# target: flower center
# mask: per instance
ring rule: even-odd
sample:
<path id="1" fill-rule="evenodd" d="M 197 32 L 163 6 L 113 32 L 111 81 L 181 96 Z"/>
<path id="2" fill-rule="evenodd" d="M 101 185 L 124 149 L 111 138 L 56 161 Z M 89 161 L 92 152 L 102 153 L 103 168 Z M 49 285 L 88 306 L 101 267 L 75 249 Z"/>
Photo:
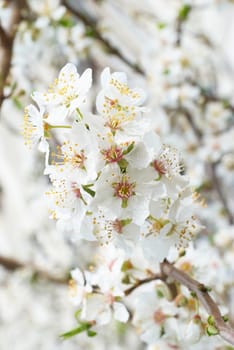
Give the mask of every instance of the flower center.
<path id="1" fill-rule="evenodd" d="M 113 221 L 112 225 L 114 230 L 119 234 L 122 234 L 123 232 L 123 225 L 121 221 L 117 219 L 114 221 Z"/>
<path id="2" fill-rule="evenodd" d="M 134 188 L 135 190 L 136 184 L 134 183 L 130 183 L 126 175 L 124 175 L 121 180 L 120 182 L 113 183 L 112 186 L 114 189 L 114 196 L 120 198 L 122 201 L 122 208 L 126 208 L 127 206 L 128 199 L 132 196 L 135 195 Z"/>
<path id="3" fill-rule="evenodd" d="M 82 149 L 81 153 L 75 153 L 71 159 L 71 163 L 74 167 L 83 168 L 84 166 L 84 162 L 86 159 L 85 155 L 83 150 Z"/>
<path id="4" fill-rule="evenodd" d="M 166 319 L 166 315 L 159 309 L 155 311 L 153 315 L 154 322 L 157 324 L 162 324 Z"/>
<path id="5" fill-rule="evenodd" d="M 71 186 L 72 190 L 76 197 L 76 198 L 80 198 L 78 199 L 82 198 L 81 192 L 79 188 L 78 188 L 76 183 L 72 183 Z"/>
<path id="6" fill-rule="evenodd" d="M 152 164 L 155 170 L 161 175 L 163 175 L 167 173 L 167 171 L 165 163 L 161 160 L 154 160 Z"/>
<path id="7" fill-rule="evenodd" d="M 117 183 L 113 183 L 112 185 L 114 189 L 114 196 L 115 196 L 121 199 L 128 199 L 133 195 L 135 194 L 134 189 L 136 185 L 137 184 L 128 182 L 127 176 L 123 176 L 121 181 Z"/>
<path id="8" fill-rule="evenodd" d="M 122 159 L 123 155 L 123 153 L 121 149 L 116 146 L 111 146 L 110 148 L 102 151 L 103 156 L 107 163 L 111 163 L 118 162 Z"/>

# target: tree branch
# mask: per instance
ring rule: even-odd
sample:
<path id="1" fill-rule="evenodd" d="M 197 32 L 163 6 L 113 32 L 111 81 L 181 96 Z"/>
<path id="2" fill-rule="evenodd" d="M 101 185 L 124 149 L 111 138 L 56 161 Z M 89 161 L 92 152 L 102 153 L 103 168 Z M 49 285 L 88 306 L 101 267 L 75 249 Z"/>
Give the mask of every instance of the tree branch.
<path id="1" fill-rule="evenodd" d="M 220 311 L 217 305 L 214 301 L 209 294 L 206 286 L 200 283 L 192 278 L 182 271 L 178 269 L 171 264 L 165 260 L 161 265 L 161 270 L 163 274 L 171 278 L 185 286 L 196 294 L 197 297 L 204 307 L 208 313 L 208 314 L 213 316 L 217 330 L 219 331 L 219 335 L 225 340 L 233 345 L 234 345 L 234 329 L 228 324 L 224 321 Z"/>
<path id="2" fill-rule="evenodd" d="M 178 282 L 182 285 L 186 286 L 190 291 L 194 292 L 199 300 L 206 310 L 208 314 L 213 316 L 215 324 L 220 336 L 225 340 L 234 346 L 234 329 L 230 325 L 225 322 L 217 305 L 211 297 L 208 292 L 208 288 L 203 284 L 199 282 L 192 278 L 184 272 L 175 267 L 165 259 L 160 265 L 161 269 L 161 273 L 152 275 L 153 276 L 138 281 L 131 287 L 124 291 L 126 297 L 136 289 L 144 284 L 148 283 L 155 280 L 161 280 L 166 283 L 169 287 L 176 284 L 174 282 Z M 167 278 L 174 280 L 173 284 L 172 282 L 168 283 Z M 177 297 L 173 294 L 173 298 Z"/>
<path id="3" fill-rule="evenodd" d="M 93 37 L 99 41 L 105 48 L 109 53 L 114 55 L 121 59 L 124 63 L 128 65 L 131 69 L 140 74 L 143 75 L 145 74 L 143 70 L 138 65 L 133 63 L 126 58 L 122 53 L 105 38 L 103 36 L 99 30 L 96 21 L 95 21 L 86 14 L 82 12 L 77 8 L 75 8 L 69 4 L 70 3 L 66 0 L 62 0 L 62 5 L 64 5 L 70 13 L 81 21 L 87 27 L 91 28 Z"/>
<path id="4" fill-rule="evenodd" d="M 14 271 L 18 269 L 29 269 L 32 271 L 33 275 L 40 278 L 41 279 L 47 280 L 54 283 L 60 284 L 64 284 L 68 283 L 69 278 L 64 276 L 65 277 L 61 277 L 50 274 L 49 272 L 41 269 L 32 264 L 28 264 L 14 259 L 2 256 L 0 256 L 0 265 L 2 266 L 9 271 Z"/>
<path id="5" fill-rule="evenodd" d="M 21 20 L 21 12 L 25 5 L 25 0 L 13 1 L 8 1 L 9 6 L 11 9 L 11 15 L 10 19 L 9 28 L 5 30 L 0 24 L 0 44 L 1 42 L 0 50 L 1 48 L 0 55 L 0 59 L 1 57 L 0 64 L 0 109 L 5 98 L 4 93 L 4 87 L 7 81 L 9 75 L 11 64 L 13 50 L 13 46 L 15 37 L 17 30 L 18 25 Z"/>

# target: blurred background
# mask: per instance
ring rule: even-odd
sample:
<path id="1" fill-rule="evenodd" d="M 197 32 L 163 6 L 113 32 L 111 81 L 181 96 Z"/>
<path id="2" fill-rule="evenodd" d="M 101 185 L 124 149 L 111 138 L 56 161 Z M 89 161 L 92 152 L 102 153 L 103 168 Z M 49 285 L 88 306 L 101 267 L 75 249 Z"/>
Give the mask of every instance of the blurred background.
<path id="1" fill-rule="evenodd" d="M 96 248 L 94 245 L 81 242 L 71 243 L 70 238 L 56 231 L 56 225 L 49 217 L 44 194 L 49 185 L 47 177 L 43 176 L 44 158 L 40 152 L 25 148 L 22 131 L 24 107 L 31 102 L 30 95 L 34 90 L 45 91 L 65 63 L 73 62 L 81 73 L 90 66 L 93 70 L 94 91 L 98 91 L 100 72 L 108 65 L 112 71 L 123 71 L 127 73 L 131 87 L 142 87 L 147 93 L 147 104 L 156 129 L 164 141 L 176 147 L 182 155 L 184 162 L 184 172 L 190 176 L 192 186 L 197 193 L 200 206 L 197 215 L 205 227 L 197 238 L 199 247 L 199 240 L 209 242 L 220 255 L 224 266 L 230 277 L 221 293 L 233 317 L 234 251 L 234 101 L 234 2 L 226 0 L 143 0 L 0 0 L 0 253 L 0 350 L 123 349 L 131 346 L 135 349 L 145 349 L 131 328 L 123 329 L 115 323 L 92 340 L 83 335 L 65 342 L 58 335 L 74 326 L 74 309 L 69 302 L 68 281 L 69 271 L 76 266 L 83 268 L 88 264 Z M 89 107 L 95 112 L 95 96 L 93 96 L 93 105 Z"/>

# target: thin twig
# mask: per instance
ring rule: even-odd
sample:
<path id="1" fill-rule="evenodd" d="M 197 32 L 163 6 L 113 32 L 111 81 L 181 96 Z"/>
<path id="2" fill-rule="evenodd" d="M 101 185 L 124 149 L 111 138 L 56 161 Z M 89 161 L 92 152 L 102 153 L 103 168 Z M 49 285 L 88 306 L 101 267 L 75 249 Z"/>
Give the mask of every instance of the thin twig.
<path id="1" fill-rule="evenodd" d="M 163 280 L 163 278 L 162 274 L 155 274 L 150 277 L 140 280 L 137 281 L 133 286 L 124 291 L 125 296 L 127 296 L 133 292 L 133 291 L 139 287 L 144 284 L 146 284 L 152 281 L 159 280 Z"/>
<path id="2" fill-rule="evenodd" d="M 75 8 L 66 0 L 62 0 L 62 4 L 66 7 L 68 11 L 81 21 L 82 21 L 85 26 L 89 28 L 91 28 L 93 37 L 102 43 L 102 44 L 109 53 L 114 55 L 118 57 L 124 62 L 132 69 L 136 72 L 142 75 L 144 75 L 145 74 L 142 68 L 128 60 L 118 49 L 105 38 L 104 38 L 102 34 L 99 30 L 96 21 L 91 18 L 86 14 L 81 11 L 77 8 Z"/>
<path id="3" fill-rule="evenodd" d="M 26 263 L 16 260 L 15 259 L 2 256 L 0 256 L 0 265 L 4 267 L 6 269 L 10 271 L 14 271 L 20 269 L 27 269 L 31 270 L 34 276 L 39 278 L 42 279 L 47 280 L 54 283 L 60 284 L 64 284 L 68 283 L 68 277 L 61 277 L 53 275 L 47 271 L 41 269 L 32 264 Z"/>

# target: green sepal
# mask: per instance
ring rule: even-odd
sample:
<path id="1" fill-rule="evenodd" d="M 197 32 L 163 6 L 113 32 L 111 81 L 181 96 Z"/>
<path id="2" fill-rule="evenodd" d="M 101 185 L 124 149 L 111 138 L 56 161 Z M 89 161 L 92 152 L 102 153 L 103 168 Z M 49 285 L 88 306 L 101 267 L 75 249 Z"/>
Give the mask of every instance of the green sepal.
<path id="1" fill-rule="evenodd" d="M 124 156 L 125 155 L 129 153 L 133 150 L 134 146 L 134 142 L 132 142 L 127 148 L 127 149 L 123 151 Z"/>
<path id="2" fill-rule="evenodd" d="M 119 167 L 120 167 L 121 173 L 126 173 L 126 169 L 128 165 L 128 163 L 126 159 L 122 158 L 118 163 Z"/>
<path id="3" fill-rule="evenodd" d="M 121 270 L 123 272 L 129 271 L 128 270 L 133 268 L 133 266 L 130 260 L 125 260 L 122 265 Z"/>
<path id="4" fill-rule="evenodd" d="M 94 191 L 90 188 L 92 185 L 93 184 L 88 184 L 90 185 L 82 185 L 83 190 L 93 197 L 94 197 L 96 192 Z"/>

